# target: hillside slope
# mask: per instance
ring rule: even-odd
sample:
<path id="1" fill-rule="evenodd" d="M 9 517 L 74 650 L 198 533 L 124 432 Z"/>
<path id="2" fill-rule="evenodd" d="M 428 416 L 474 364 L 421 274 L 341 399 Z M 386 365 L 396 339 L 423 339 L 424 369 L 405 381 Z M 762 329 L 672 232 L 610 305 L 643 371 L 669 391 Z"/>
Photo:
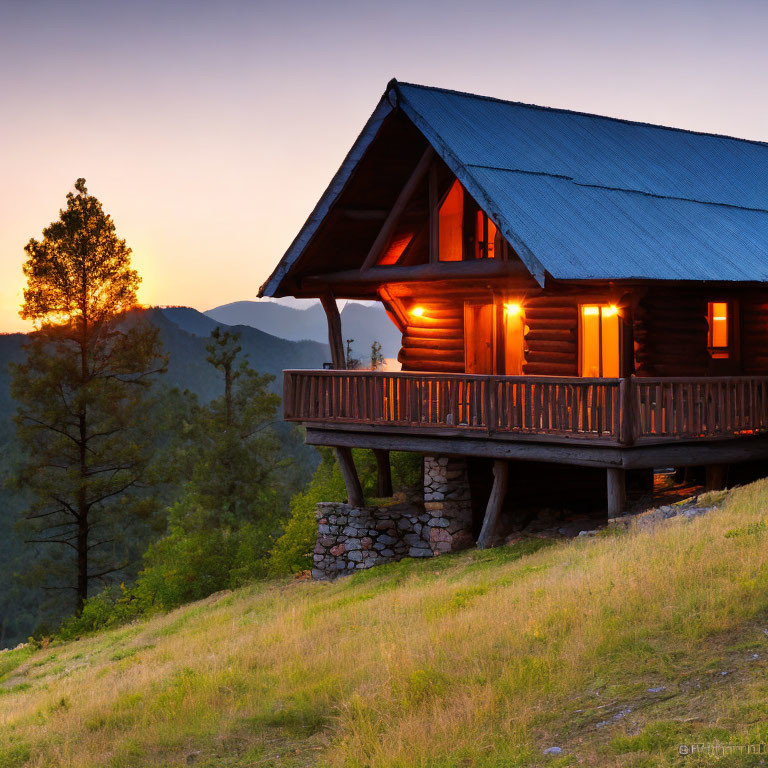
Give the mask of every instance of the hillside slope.
<path id="1" fill-rule="evenodd" d="M 205 601 L 148 621 L 68 644 L 0 654 L 0 766 L 114 767 L 143 766 L 451 766 L 699 766 L 712 764 L 712 758 L 679 754 L 679 744 L 726 742 L 741 744 L 768 742 L 768 521 L 768 480 L 732 492 L 719 509 L 699 518 L 670 520 L 653 529 L 550 544 L 535 540 L 507 547 L 379 567 L 331 585 L 303 581 L 261 584 Z M 765 756 L 731 755 L 722 766 L 757 766 Z"/>

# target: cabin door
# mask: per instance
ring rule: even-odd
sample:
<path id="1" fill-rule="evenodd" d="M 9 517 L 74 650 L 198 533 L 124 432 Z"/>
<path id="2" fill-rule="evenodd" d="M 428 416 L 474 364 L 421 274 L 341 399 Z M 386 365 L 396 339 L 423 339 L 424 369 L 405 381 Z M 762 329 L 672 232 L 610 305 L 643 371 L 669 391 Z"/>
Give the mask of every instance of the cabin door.
<path id="1" fill-rule="evenodd" d="M 492 304 L 467 303 L 464 312 L 465 370 L 469 374 L 495 374 L 496 342 L 496 306 Z"/>
<path id="2" fill-rule="evenodd" d="M 501 375 L 522 375 L 524 362 L 524 343 L 525 323 L 520 304 L 480 303 L 466 302 L 465 306 L 464 321 L 465 355 L 465 371 L 472 374 Z"/>

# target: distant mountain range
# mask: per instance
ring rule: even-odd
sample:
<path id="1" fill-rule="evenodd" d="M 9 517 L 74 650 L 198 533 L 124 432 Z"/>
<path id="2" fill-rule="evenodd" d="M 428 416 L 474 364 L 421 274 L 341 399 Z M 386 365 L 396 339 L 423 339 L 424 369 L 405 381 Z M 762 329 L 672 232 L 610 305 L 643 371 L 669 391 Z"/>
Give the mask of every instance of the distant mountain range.
<path id="1" fill-rule="evenodd" d="M 164 347 L 169 356 L 169 362 L 166 380 L 169 385 L 192 390 L 204 401 L 220 394 L 221 384 L 219 372 L 207 363 L 205 347 L 211 331 L 217 326 L 240 333 L 240 342 L 250 364 L 257 372 L 273 374 L 276 378 L 272 390 L 282 393 L 282 370 L 293 368 L 321 368 L 330 357 L 329 344 L 312 341 L 289 341 L 246 325 L 229 326 L 191 308 L 176 307 L 172 308 L 153 308 L 146 311 L 148 320 L 159 328 Z"/>
<path id="2" fill-rule="evenodd" d="M 242 346 L 251 366 L 260 372 L 274 375 L 273 391 L 282 394 L 282 370 L 292 368 L 320 368 L 330 359 L 325 313 L 318 303 L 302 309 L 271 302 L 242 301 L 221 306 L 204 313 L 188 307 L 153 308 L 142 310 L 147 320 L 159 328 L 164 349 L 169 356 L 168 372 L 164 379 L 166 384 L 195 392 L 205 402 L 221 393 L 220 374 L 206 362 L 205 346 L 210 333 L 217 325 L 240 332 Z M 365 364 L 369 361 L 371 344 L 375 340 L 382 344 L 382 352 L 386 358 L 395 358 L 400 345 L 400 334 L 380 305 L 369 306 L 356 302 L 348 302 L 341 312 L 344 339 L 353 338 L 352 353 Z M 8 362 L 22 360 L 24 334 L 0 334 L 0 445 L 10 436 L 12 414 L 15 409 L 10 396 Z"/>
<path id="3" fill-rule="evenodd" d="M 206 362 L 206 342 L 211 330 L 219 325 L 241 333 L 241 344 L 251 366 L 260 372 L 274 375 L 273 391 L 282 394 L 282 370 L 290 368 L 321 368 L 330 357 L 329 344 L 315 341 L 289 341 L 246 325 L 231 328 L 191 308 L 152 308 L 141 311 L 148 321 L 159 328 L 164 350 L 169 356 L 168 371 L 163 380 L 166 385 L 192 390 L 204 402 L 222 394 L 221 374 Z M 11 422 L 15 406 L 10 396 L 10 375 L 7 364 L 23 360 L 24 334 L 0 334 L 0 445 L 9 438 L 12 431 Z"/>
<path id="4" fill-rule="evenodd" d="M 327 344 L 327 325 L 325 313 L 318 302 L 306 308 L 297 308 L 272 301 L 238 301 L 208 310 L 204 314 L 215 321 L 229 325 L 249 326 L 281 338 L 293 341 L 310 340 Z M 365 364 L 370 358 L 370 350 L 373 342 L 378 341 L 382 346 L 382 354 L 387 358 L 396 358 L 401 342 L 401 335 L 380 304 L 367 305 L 356 302 L 347 302 L 341 311 L 342 331 L 344 339 L 353 339 L 352 348 L 353 355 Z"/>

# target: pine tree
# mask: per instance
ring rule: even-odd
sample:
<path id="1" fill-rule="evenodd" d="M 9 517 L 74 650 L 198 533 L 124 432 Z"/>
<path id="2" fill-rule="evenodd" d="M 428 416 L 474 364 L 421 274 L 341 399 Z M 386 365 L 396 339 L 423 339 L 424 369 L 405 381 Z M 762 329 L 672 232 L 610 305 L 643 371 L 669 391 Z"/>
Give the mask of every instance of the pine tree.
<path id="1" fill-rule="evenodd" d="M 140 278 L 130 264 L 130 248 L 116 235 L 113 221 L 96 198 L 88 194 L 84 179 L 78 179 L 56 221 L 45 229 L 41 241 L 31 239 L 25 248 L 27 259 L 23 267 L 27 281 L 21 315 L 36 325 L 26 344 L 26 361 L 12 367 L 12 394 L 18 404 L 16 419 L 18 437 L 24 453 L 16 478 L 16 485 L 32 499 L 21 524 L 29 542 L 44 546 L 47 556 L 35 565 L 42 588 L 69 590 L 75 595 L 75 607 L 78 611 L 89 594 L 89 586 L 124 568 L 135 554 L 129 541 L 133 529 L 152 513 L 152 498 L 144 489 L 151 452 L 153 426 L 146 421 L 148 391 L 155 375 L 165 369 L 157 330 L 142 322 L 134 311 Z"/>
<path id="2" fill-rule="evenodd" d="M 384 362 L 384 358 L 381 352 L 382 348 L 381 344 L 378 341 L 374 340 L 371 347 L 370 369 L 374 371 L 378 369 Z"/>
<path id="3" fill-rule="evenodd" d="M 288 497 L 293 489 L 286 486 L 293 476 L 290 461 L 275 429 L 280 398 L 267 389 L 275 377 L 256 373 L 240 353 L 239 334 L 215 328 L 207 346 L 207 361 L 221 372 L 223 381 L 222 395 L 199 407 L 194 417 L 192 455 L 187 458 L 191 466 L 182 494 L 168 511 L 168 535 L 151 545 L 145 557 L 145 568 L 139 576 L 138 589 L 141 594 L 151 594 L 154 604 L 169 608 L 242 583 L 265 573 L 267 556 L 287 511 Z"/>

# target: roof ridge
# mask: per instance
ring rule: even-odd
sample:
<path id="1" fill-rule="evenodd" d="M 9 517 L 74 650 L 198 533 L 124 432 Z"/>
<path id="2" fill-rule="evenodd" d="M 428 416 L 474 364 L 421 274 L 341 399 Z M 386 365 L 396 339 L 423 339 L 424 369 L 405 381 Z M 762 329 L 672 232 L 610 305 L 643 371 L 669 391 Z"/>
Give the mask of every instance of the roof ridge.
<path id="1" fill-rule="evenodd" d="M 762 141 L 755 139 L 748 139 L 731 135 L 683 128 L 679 127 L 639 121 L 558 107 L 552 107 L 510 100 L 471 92 L 400 81 L 393 78 L 388 85 L 387 91 L 392 87 L 398 88 L 402 86 L 452 94 L 470 98 L 544 111 L 555 112 L 605 120 L 636 126 L 652 128 L 683 133 L 756 145 L 768 149 L 768 141 Z"/>
<path id="2" fill-rule="evenodd" d="M 538 171 L 508 168 L 471 163 L 466 165 L 467 168 L 476 168 L 513 173 L 517 173 L 525 175 L 542 176 L 569 181 L 578 186 L 599 189 L 637 194 L 660 199 L 674 200 L 704 205 L 720 206 L 748 211 L 768 213 L 768 209 L 742 205 L 712 200 L 704 200 L 695 198 L 672 195 L 665 195 L 645 190 L 579 181 L 575 177 L 543 171 Z"/>

